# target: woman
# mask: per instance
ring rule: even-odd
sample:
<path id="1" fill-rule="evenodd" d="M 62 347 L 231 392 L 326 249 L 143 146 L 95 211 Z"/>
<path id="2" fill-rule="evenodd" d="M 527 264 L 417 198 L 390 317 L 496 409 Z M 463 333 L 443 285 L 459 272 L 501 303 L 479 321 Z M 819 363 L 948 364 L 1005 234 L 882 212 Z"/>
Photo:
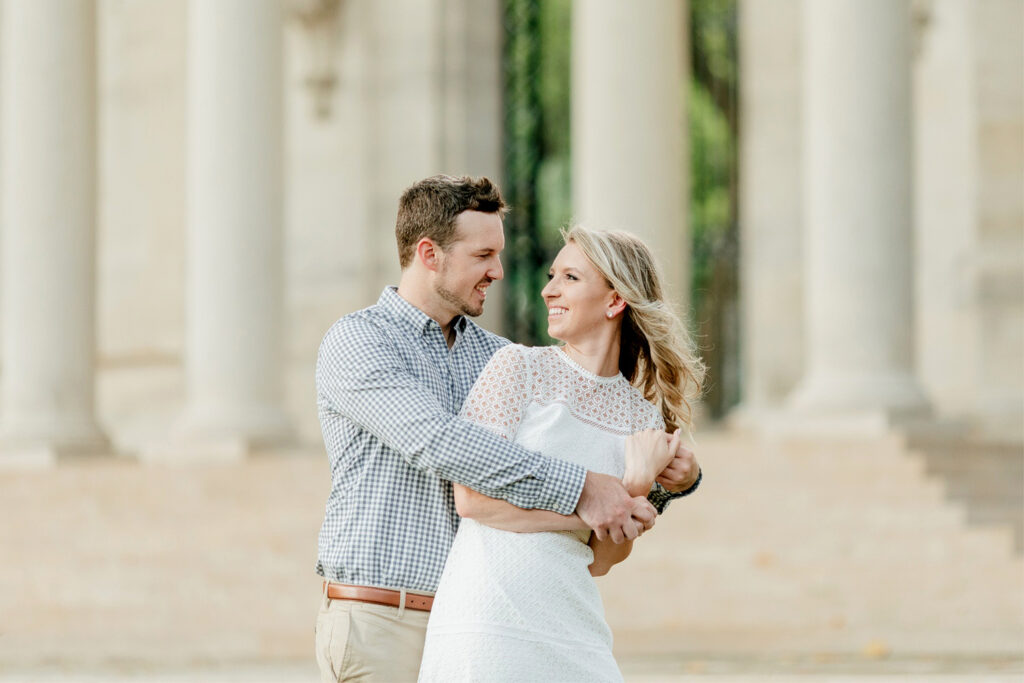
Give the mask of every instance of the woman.
<path id="1" fill-rule="evenodd" d="M 564 346 L 529 348 L 513 344 L 498 351 L 481 374 L 463 406 L 463 416 L 527 447 L 580 464 L 588 469 L 622 477 L 631 495 L 646 495 L 669 460 L 683 428 L 690 428 L 692 398 L 699 394 L 703 369 L 679 320 L 666 303 L 653 259 L 645 244 L 627 233 L 589 231 L 578 227 L 565 234 L 565 245 L 555 260 L 542 294 L 548 309 L 548 332 Z M 611 635 L 593 578 L 627 557 L 631 544 L 595 540 L 579 518 L 541 510 L 524 510 L 455 485 L 456 508 L 463 519 L 450 552 L 430 616 L 420 681 L 492 680 L 513 681 L 561 680 L 621 681 L 621 675 L 611 653 Z M 675 433 L 667 444 L 665 426 Z"/>

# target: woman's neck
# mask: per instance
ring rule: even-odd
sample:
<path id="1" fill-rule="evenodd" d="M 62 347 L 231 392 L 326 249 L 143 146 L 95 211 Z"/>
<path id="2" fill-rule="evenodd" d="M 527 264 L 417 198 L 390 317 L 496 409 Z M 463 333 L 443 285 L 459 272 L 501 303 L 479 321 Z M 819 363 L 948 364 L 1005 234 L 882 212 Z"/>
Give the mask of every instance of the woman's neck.
<path id="1" fill-rule="evenodd" d="M 612 377 L 619 373 L 620 337 L 616 334 L 612 339 L 592 339 L 573 341 L 566 341 L 563 348 L 569 357 L 583 368 L 599 376 L 606 377 Z"/>

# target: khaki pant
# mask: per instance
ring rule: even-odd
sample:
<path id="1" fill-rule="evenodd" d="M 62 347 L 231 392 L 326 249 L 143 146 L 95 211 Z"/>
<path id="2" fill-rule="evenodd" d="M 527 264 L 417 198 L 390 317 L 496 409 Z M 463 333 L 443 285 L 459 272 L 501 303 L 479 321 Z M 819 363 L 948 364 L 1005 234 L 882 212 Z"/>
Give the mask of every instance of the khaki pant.
<path id="1" fill-rule="evenodd" d="M 325 590 L 316 622 L 316 655 L 323 683 L 335 683 L 342 681 L 393 682 L 416 681 L 423 652 L 429 612 L 346 600 L 334 600 L 327 598 Z"/>

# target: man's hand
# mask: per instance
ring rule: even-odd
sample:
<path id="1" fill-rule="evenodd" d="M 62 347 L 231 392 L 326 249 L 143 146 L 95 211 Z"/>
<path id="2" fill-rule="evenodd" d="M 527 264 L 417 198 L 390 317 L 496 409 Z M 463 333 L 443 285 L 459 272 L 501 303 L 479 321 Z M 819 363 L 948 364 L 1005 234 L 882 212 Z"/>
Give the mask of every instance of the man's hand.
<path id="1" fill-rule="evenodd" d="M 654 527 L 657 516 L 657 512 L 646 496 L 637 496 L 632 499 L 633 503 L 633 510 L 632 512 L 633 520 L 643 525 L 639 532 L 640 534 Z"/>
<path id="2" fill-rule="evenodd" d="M 686 490 L 693 486 L 700 472 L 700 467 L 696 460 L 694 453 L 683 446 L 679 438 L 672 439 L 680 434 L 678 429 L 675 434 L 667 437 L 669 441 L 673 456 L 663 471 L 656 477 L 656 481 L 664 487 L 669 493 L 678 493 Z"/>
<path id="3" fill-rule="evenodd" d="M 621 543 L 625 540 L 633 540 L 652 526 L 656 517 L 656 512 L 646 499 L 630 497 L 620 480 L 612 476 L 588 471 L 575 513 L 594 531 L 596 539 L 603 540 L 608 537 L 615 543 Z"/>

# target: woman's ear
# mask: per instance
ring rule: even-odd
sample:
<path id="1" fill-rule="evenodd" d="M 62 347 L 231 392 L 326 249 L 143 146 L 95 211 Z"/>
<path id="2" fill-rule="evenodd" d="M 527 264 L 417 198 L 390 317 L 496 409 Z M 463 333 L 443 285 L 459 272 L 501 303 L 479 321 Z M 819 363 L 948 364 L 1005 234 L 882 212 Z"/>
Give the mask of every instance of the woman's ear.
<path id="1" fill-rule="evenodd" d="M 627 306 L 626 302 L 617 292 L 613 291 L 612 294 L 612 299 L 606 311 L 606 317 L 613 319 L 617 316 L 623 313 Z"/>
<path id="2" fill-rule="evenodd" d="M 439 267 L 440 262 L 438 246 L 429 238 L 425 237 L 416 244 L 416 258 L 429 270 L 436 271 Z"/>

